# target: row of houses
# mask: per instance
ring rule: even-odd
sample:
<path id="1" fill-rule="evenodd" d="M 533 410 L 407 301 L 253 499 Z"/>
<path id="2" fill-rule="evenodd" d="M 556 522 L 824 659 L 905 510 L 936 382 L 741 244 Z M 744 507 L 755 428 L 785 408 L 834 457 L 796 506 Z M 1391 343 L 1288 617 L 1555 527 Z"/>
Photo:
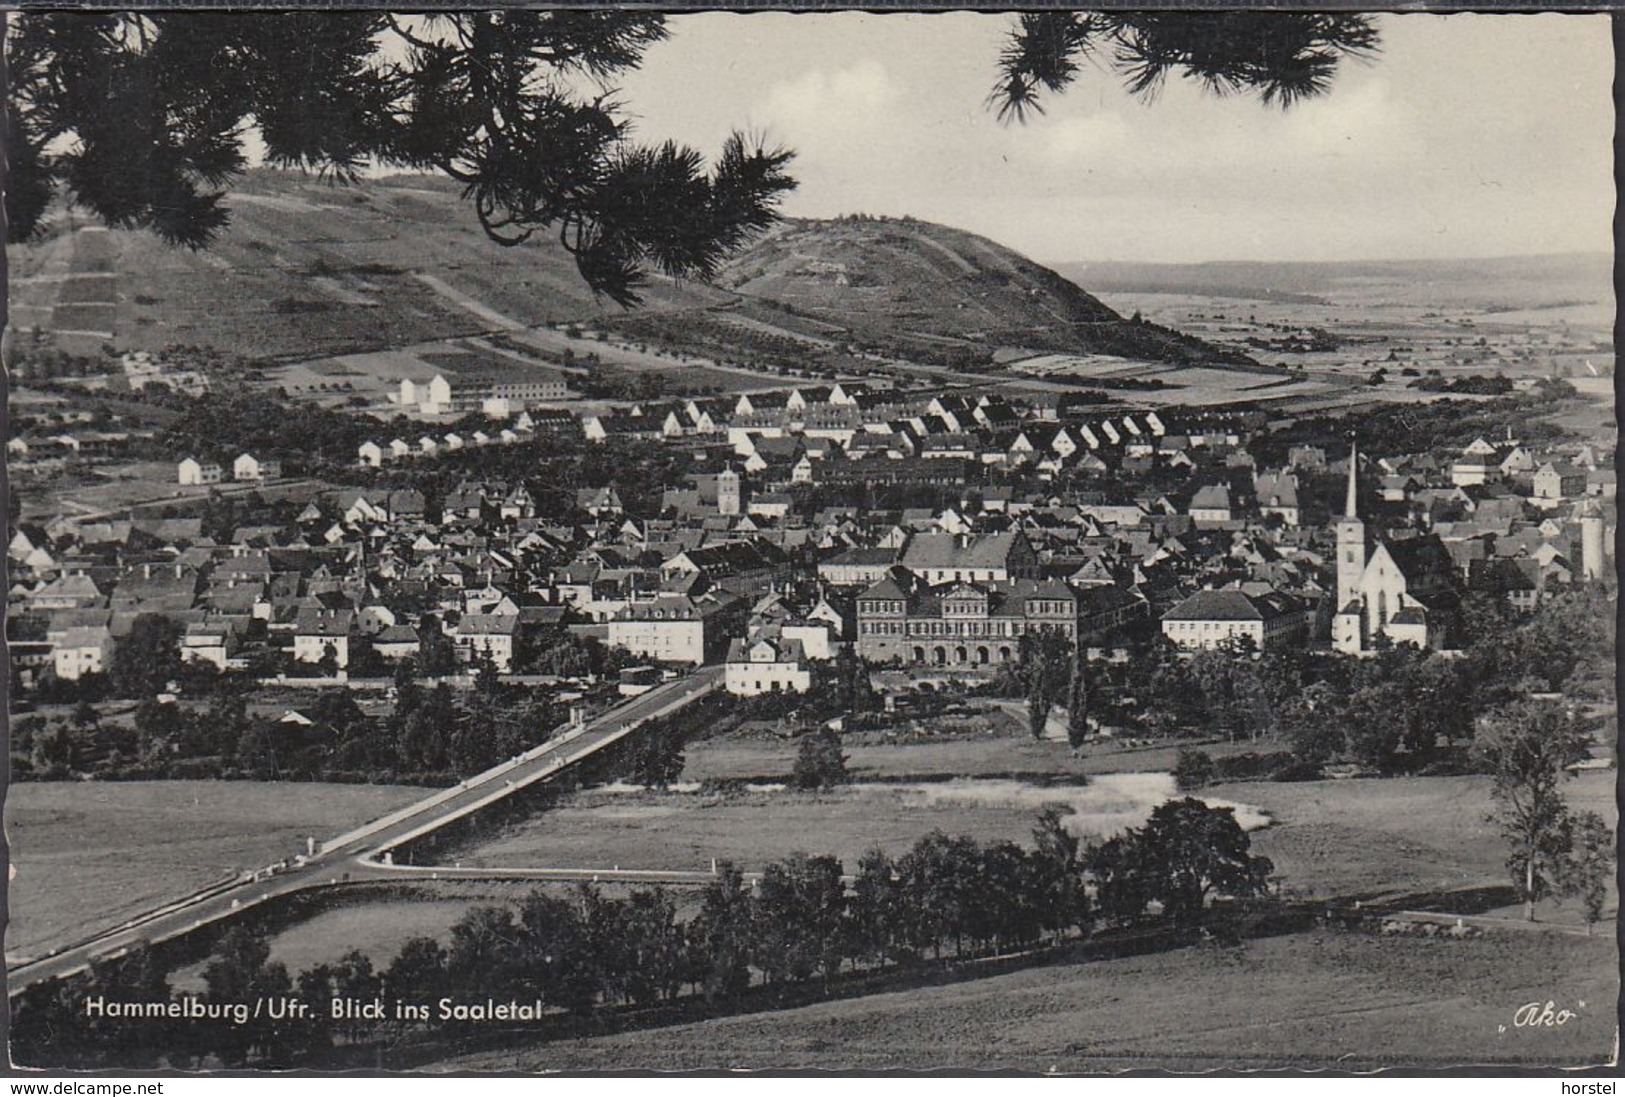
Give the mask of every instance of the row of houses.
<path id="1" fill-rule="evenodd" d="M 357 450 L 357 463 L 363 466 L 377 468 L 389 463 L 418 458 L 429 458 L 466 449 L 513 445 L 530 440 L 538 434 L 556 434 L 576 430 L 576 420 L 566 411 L 555 409 L 539 409 L 519 413 L 512 426 L 489 431 L 478 429 L 469 431 L 466 435 L 453 431 L 441 435 L 425 434 L 413 441 L 396 438 L 384 443 L 373 440 L 362 442 Z"/>
<path id="2" fill-rule="evenodd" d="M 283 475 L 282 462 L 277 459 L 257 457 L 249 453 L 242 453 L 231 463 L 232 480 L 236 482 L 260 482 L 280 479 Z M 194 456 L 188 456 L 177 463 L 177 483 L 187 486 L 195 486 L 221 483 L 224 479 L 224 469 L 219 463 L 202 460 Z"/>

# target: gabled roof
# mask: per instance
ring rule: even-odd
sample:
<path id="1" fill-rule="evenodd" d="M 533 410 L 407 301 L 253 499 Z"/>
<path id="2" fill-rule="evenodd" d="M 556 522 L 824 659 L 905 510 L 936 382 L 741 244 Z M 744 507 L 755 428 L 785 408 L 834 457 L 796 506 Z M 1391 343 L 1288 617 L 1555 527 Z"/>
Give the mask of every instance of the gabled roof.
<path id="1" fill-rule="evenodd" d="M 908 595 L 894 579 L 889 576 L 878 581 L 862 591 L 857 598 L 864 600 L 886 600 L 899 601 L 906 600 Z"/>
<path id="2" fill-rule="evenodd" d="M 1199 590 L 1163 615 L 1163 621 L 1263 621 L 1276 614 L 1266 612 L 1267 603 L 1255 599 L 1239 590 Z"/>

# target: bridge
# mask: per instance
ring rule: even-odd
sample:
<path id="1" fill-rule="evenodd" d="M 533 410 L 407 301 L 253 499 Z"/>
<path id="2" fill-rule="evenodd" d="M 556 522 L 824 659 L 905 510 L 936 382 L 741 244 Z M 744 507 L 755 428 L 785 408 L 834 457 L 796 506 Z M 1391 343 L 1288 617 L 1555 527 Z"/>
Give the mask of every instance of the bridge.
<path id="1" fill-rule="evenodd" d="M 32 984 L 74 975 L 87 969 L 93 960 L 114 958 L 139 945 L 175 939 L 282 896 L 361 880 L 457 878 L 559 880 L 621 880 L 650 883 L 697 883 L 709 878 L 709 873 L 574 869 L 470 869 L 393 865 L 393 852 L 527 789 L 547 782 L 623 739 L 644 722 L 674 713 L 720 688 L 724 672 L 721 666 L 708 666 L 633 698 L 471 778 L 322 843 L 312 856 L 298 857 L 170 901 L 95 936 L 7 967 L 8 994 L 14 996 Z"/>

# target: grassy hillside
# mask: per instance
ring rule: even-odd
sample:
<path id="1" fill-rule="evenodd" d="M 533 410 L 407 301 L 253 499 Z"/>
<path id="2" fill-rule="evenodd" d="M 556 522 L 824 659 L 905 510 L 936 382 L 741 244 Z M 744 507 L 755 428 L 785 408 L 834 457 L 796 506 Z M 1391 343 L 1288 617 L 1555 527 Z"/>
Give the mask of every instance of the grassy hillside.
<path id="1" fill-rule="evenodd" d="M 978 348 L 1012 346 L 1078 353 L 1103 353 L 1161 361 L 1213 360 L 1224 356 L 1207 345 L 1164 328 L 1129 321 L 1059 274 L 983 237 L 941 225 L 909 219 L 848 218 L 830 221 L 786 221 L 725 265 L 717 284 L 800 317 L 840 325 L 856 340 L 902 349 L 958 344 Z"/>
<path id="2" fill-rule="evenodd" d="M 167 246 L 148 232 L 95 230 L 80 214 L 59 214 L 41 242 L 11 249 L 14 321 L 18 327 L 91 333 L 73 338 L 82 352 L 109 341 L 119 348 L 154 349 L 173 344 L 210 345 L 256 357 L 313 357 L 397 347 L 504 326 L 499 317 L 524 325 L 588 318 L 619 308 L 593 299 L 567 254 L 549 237 L 515 249 L 488 241 L 450 182 L 406 176 L 343 188 L 293 173 L 250 172 L 228 198 L 233 223 L 208 250 L 195 252 Z M 647 293 L 647 308 L 697 307 L 722 299 L 703 287 L 662 282 Z M 78 304 L 88 296 L 101 304 Z"/>
<path id="3" fill-rule="evenodd" d="M 487 240 L 453 183 L 431 177 L 399 176 L 346 188 L 294 173 L 261 170 L 249 173 L 227 198 L 233 222 L 212 247 L 198 252 L 166 246 L 150 233 L 104 229 L 72 210 L 58 212 L 39 241 L 11 250 L 13 319 L 17 328 L 54 332 L 64 349 L 87 354 L 108 343 L 119 350 L 203 344 L 258 358 L 307 359 L 396 348 L 483 331 L 569 321 L 612 322 L 674 349 L 714 354 L 758 347 L 796 355 L 811 348 L 827 355 L 846 345 L 898 356 L 986 364 L 1001 345 L 1169 361 L 1213 358 L 1219 352 L 1170 330 L 1128 321 L 1056 273 L 986 239 L 945 227 L 908 220 L 784 223 L 727 264 L 714 287 L 653 277 L 642 307 L 632 314 L 591 296 L 564 250 L 546 234 L 519 248 L 503 248 Z"/>

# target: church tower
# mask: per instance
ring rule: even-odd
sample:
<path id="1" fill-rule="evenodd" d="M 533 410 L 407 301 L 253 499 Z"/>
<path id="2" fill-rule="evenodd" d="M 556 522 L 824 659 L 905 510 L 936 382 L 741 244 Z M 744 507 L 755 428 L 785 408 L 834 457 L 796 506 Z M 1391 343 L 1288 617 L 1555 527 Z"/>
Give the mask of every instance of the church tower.
<path id="1" fill-rule="evenodd" d="M 740 474 L 729 464 L 717 475 L 717 508 L 720 515 L 734 516 L 741 513 L 741 483 Z"/>
<path id="2" fill-rule="evenodd" d="M 1340 612 L 1351 603 L 1359 599 L 1367 552 L 1365 527 L 1357 512 L 1357 481 L 1358 463 L 1357 444 L 1351 444 L 1345 512 L 1335 523 L 1337 600 L 1334 612 Z"/>

